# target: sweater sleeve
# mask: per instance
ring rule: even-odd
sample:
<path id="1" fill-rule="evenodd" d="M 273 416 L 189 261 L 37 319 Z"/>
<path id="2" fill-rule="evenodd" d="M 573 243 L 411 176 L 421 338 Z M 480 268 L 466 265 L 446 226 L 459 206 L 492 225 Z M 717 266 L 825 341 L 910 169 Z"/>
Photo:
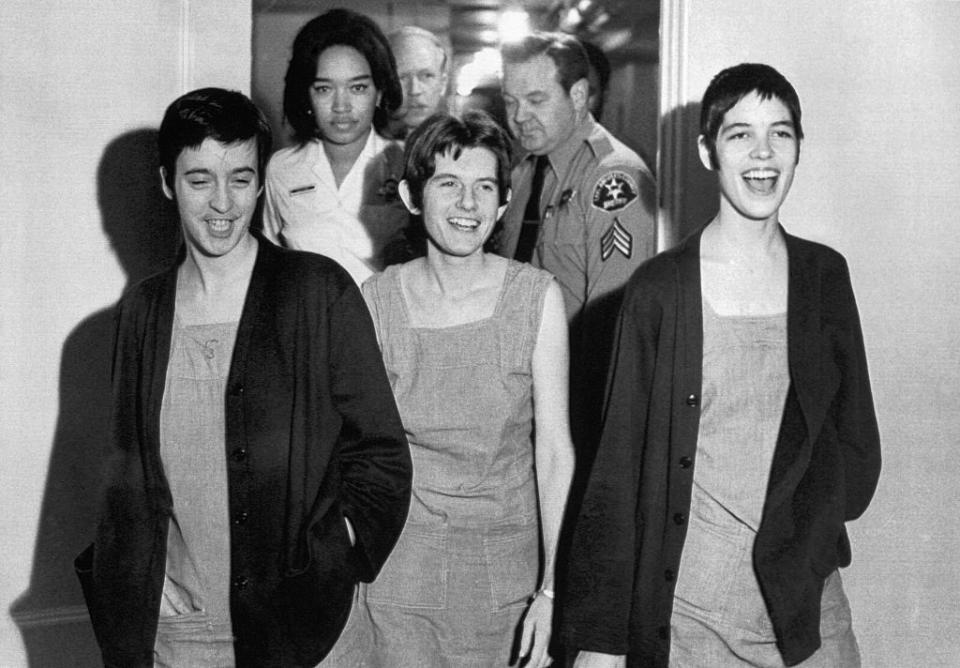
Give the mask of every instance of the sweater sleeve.
<path id="1" fill-rule="evenodd" d="M 841 257 L 839 267 L 830 279 L 834 304 L 836 331 L 836 359 L 841 375 L 840 384 L 834 406 L 836 426 L 844 465 L 846 498 L 845 503 L 845 521 L 856 519 L 865 511 L 877 486 L 881 465 L 880 438 L 875 412 L 859 315 L 846 262 Z"/>
<path id="2" fill-rule="evenodd" d="M 633 281 L 627 291 L 619 318 L 605 405 L 603 431 L 574 531 L 569 564 L 567 595 L 563 625 L 564 637 L 571 648 L 615 654 L 626 654 L 629 644 L 629 626 L 633 596 L 637 546 L 642 538 L 643 522 L 637 506 L 652 373 L 643 371 L 654 359 L 655 333 L 654 318 L 643 312 L 649 309 L 638 307 L 637 281 Z"/>
<path id="3" fill-rule="evenodd" d="M 386 375 L 371 319 L 359 290 L 351 281 L 332 305 L 330 341 L 331 378 L 334 404 L 343 421 L 337 451 L 341 475 L 340 505 L 345 516 L 349 518 L 357 537 L 356 552 L 362 556 L 358 575 L 362 580 L 371 581 L 376 575 L 398 539 L 406 518 L 409 502 L 412 468 L 406 437 Z"/>

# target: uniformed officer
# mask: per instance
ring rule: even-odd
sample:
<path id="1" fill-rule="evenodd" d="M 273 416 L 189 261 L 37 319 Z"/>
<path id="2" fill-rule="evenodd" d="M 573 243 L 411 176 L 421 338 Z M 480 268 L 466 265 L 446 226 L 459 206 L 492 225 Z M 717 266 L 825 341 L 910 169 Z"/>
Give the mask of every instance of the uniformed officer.
<path id="1" fill-rule="evenodd" d="M 560 33 L 536 33 L 502 48 L 503 70 L 502 88 L 509 124 L 525 152 L 512 174 L 513 196 L 495 245 L 501 255 L 529 262 L 554 274 L 563 290 L 570 329 L 572 430 L 579 451 L 589 453 L 598 437 L 600 409 L 615 320 L 623 286 L 636 267 L 655 252 L 655 181 L 643 160 L 593 119 L 588 110 L 588 59 L 577 39 Z"/>

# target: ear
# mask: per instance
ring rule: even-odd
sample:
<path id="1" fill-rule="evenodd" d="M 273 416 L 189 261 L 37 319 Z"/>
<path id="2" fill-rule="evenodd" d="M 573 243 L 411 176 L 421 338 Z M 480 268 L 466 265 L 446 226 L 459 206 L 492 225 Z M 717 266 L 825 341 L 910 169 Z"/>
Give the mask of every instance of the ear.
<path id="1" fill-rule="evenodd" d="M 508 188 L 505 195 L 505 203 L 498 208 L 496 220 L 500 220 L 504 214 L 507 208 L 512 197 L 512 189 Z"/>
<path id="2" fill-rule="evenodd" d="M 714 171 L 714 170 L 710 156 L 710 151 L 705 138 L 703 135 L 699 135 L 697 140 L 699 157 L 702 164 L 708 171 Z"/>
<path id="3" fill-rule="evenodd" d="M 421 215 L 421 210 L 413 205 L 412 195 L 409 184 L 405 178 L 398 185 L 398 192 L 401 199 L 410 213 L 414 215 Z"/>
<path id="4" fill-rule="evenodd" d="M 575 110 L 579 113 L 583 110 L 588 108 L 589 90 L 589 84 L 587 78 L 582 78 L 572 84 L 569 93 L 574 105 Z"/>
<path id="5" fill-rule="evenodd" d="M 161 166 L 159 170 L 162 190 L 165 196 L 172 201 L 175 200 L 175 195 L 168 185 L 166 177 L 167 175 L 165 167 Z"/>

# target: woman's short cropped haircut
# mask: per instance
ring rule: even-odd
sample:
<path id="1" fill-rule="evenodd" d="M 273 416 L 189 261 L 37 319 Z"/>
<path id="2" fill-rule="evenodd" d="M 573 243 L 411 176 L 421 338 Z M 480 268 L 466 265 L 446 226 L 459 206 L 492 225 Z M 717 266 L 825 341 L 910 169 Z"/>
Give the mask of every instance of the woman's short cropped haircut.
<path id="1" fill-rule="evenodd" d="M 283 104 L 284 115 L 292 127 L 294 138 L 302 144 L 318 136 L 318 128 L 312 114 L 309 91 L 315 79 L 318 57 L 328 48 L 334 46 L 346 46 L 354 48 L 363 55 L 370 67 L 374 85 L 381 96 L 374 117 L 374 126 L 379 132 L 385 128 L 391 114 L 402 104 L 402 89 L 396 70 L 396 62 L 386 37 L 374 21 L 364 15 L 345 9 L 334 9 L 314 18 L 303 26 L 294 40 L 291 57 L 285 77 Z"/>
<path id="2" fill-rule="evenodd" d="M 255 139 L 257 147 L 258 183 L 263 184 L 266 163 L 271 151 L 272 136 L 270 126 L 264 115 L 251 100 L 240 92 L 210 87 L 188 92 L 171 103 L 166 110 L 158 132 L 158 146 L 161 165 L 164 169 L 167 186 L 173 191 L 177 159 L 185 148 L 197 148 L 208 138 L 229 145 Z"/>
<path id="3" fill-rule="evenodd" d="M 789 110 L 798 142 L 798 151 L 797 155 L 799 159 L 799 142 L 804 137 L 801 122 L 801 107 L 797 92 L 785 77 L 770 65 L 753 63 L 743 63 L 720 71 L 708 85 L 701 102 L 700 133 L 707 146 L 713 168 L 717 169 L 716 142 L 725 114 L 747 95 L 755 91 L 762 100 L 778 98 Z"/>
<path id="4" fill-rule="evenodd" d="M 504 64 L 513 64 L 522 63 L 544 54 L 552 59 L 557 69 L 558 81 L 565 92 L 569 93 L 572 85 L 581 79 L 588 79 L 589 63 L 587 54 L 581 42 L 573 36 L 557 32 L 536 32 L 517 42 L 507 43 L 501 47 L 501 54 Z"/>
<path id="5" fill-rule="evenodd" d="M 424 188 L 428 180 L 436 173 L 436 158 L 449 153 L 454 160 L 459 158 L 465 148 L 485 148 L 492 152 L 496 158 L 498 195 L 500 205 L 506 204 L 510 186 L 511 154 L 511 143 L 506 131 L 486 112 L 476 110 L 465 113 L 461 119 L 445 113 L 434 114 L 417 127 L 406 140 L 404 155 L 404 177 L 409 187 L 412 203 L 417 209 L 422 209 Z"/>

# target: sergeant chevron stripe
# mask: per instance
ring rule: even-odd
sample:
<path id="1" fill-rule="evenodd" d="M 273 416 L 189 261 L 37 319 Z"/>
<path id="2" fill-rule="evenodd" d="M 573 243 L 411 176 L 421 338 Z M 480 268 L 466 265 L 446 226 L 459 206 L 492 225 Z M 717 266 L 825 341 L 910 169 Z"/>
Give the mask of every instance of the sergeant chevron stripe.
<path id="1" fill-rule="evenodd" d="M 613 254 L 614 250 L 621 252 L 628 260 L 632 254 L 632 235 L 623 227 L 618 218 L 615 218 L 614 221 L 601 238 L 601 258 L 604 262 Z"/>

